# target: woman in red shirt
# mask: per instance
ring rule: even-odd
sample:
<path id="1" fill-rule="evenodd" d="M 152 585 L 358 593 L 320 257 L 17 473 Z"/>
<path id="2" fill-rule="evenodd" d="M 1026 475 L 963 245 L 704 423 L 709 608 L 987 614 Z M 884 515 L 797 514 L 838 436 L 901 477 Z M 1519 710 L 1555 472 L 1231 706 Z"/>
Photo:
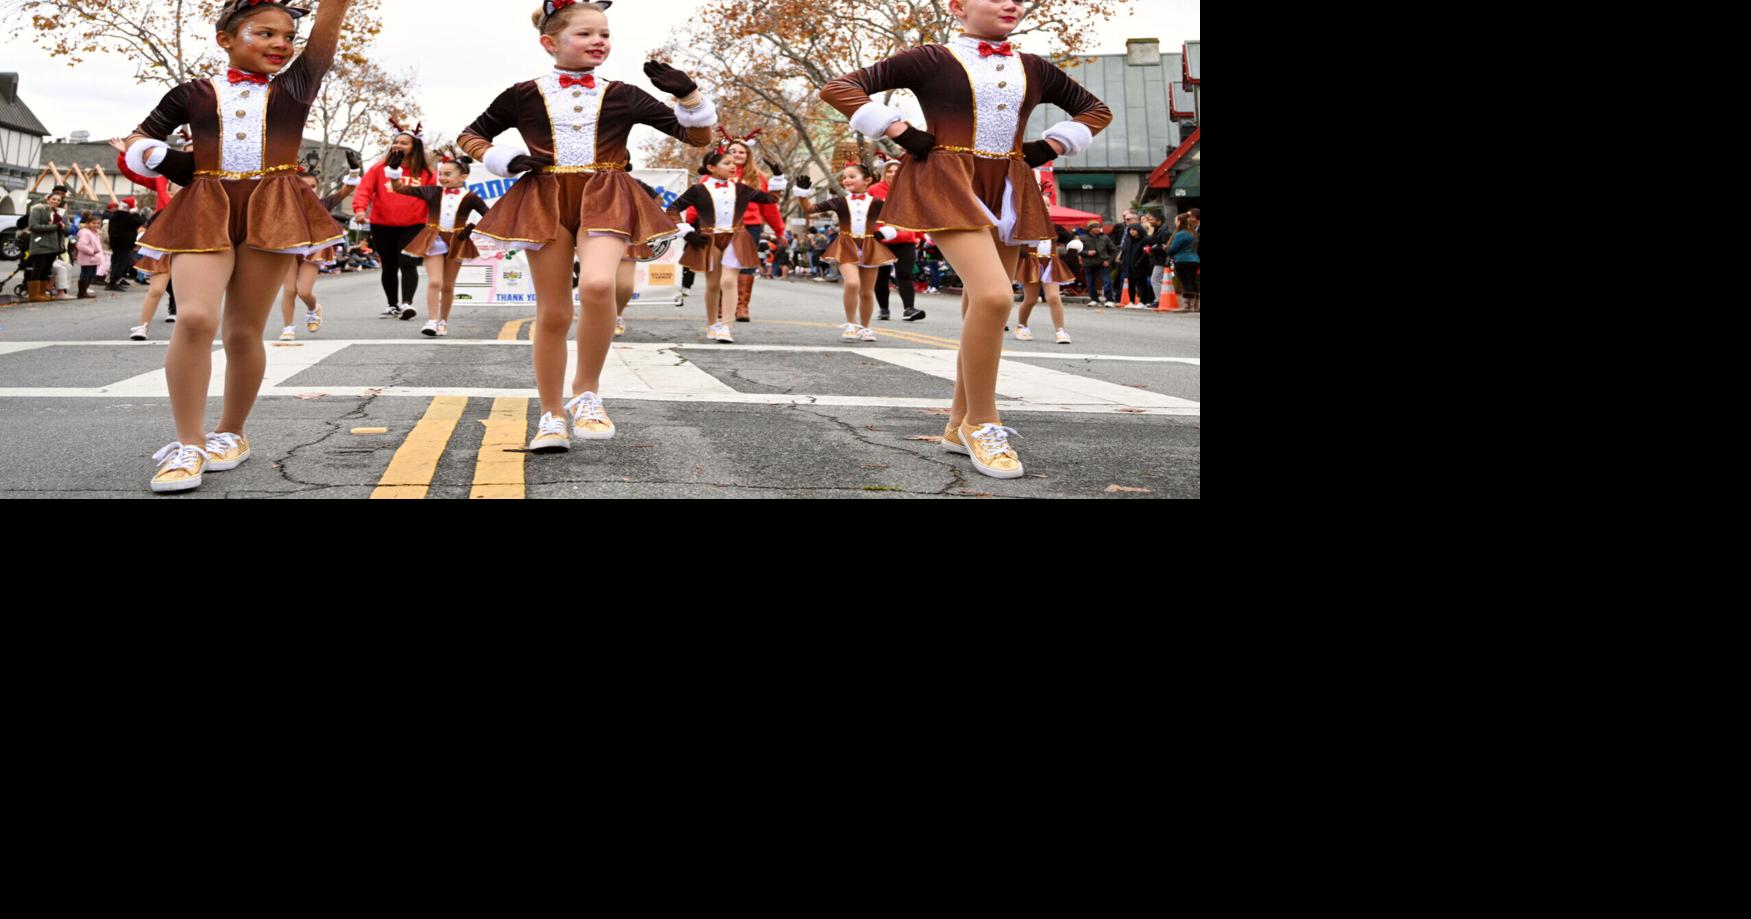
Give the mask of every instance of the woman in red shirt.
<path id="1" fill-rule="evenodd" d="M 405 321 L 418 314 L 411 304 L 419 285 L 418 260 L 402 252 L 425 227 L 427 220 L 427 206 L 423 199 L 393 193 L 384 174 L 386 168 L 401 168 L 404 184 L 410 186 L 437 185 L 437 178 L 430 166 L 423 142 L 416 134 L 398 130 L 386 159 L 374 165 L 364 175 L 355 194 L 353 207 L 355 219 L 366 223 L 368 212 L 372 247 L 384 257 L 380 280 L 388 303 L 382 316 L 396 316 Z"/>
<path id="2" fill-rule="evenodd" d="M 903 304 L 905 322 L 926 319 L 926 312 L 915 308 L 915 256 L 920 234 L 908 231 L 898 231 L 898 236 L 886 244 L 898 259 L 893 265 L 882 267 L 877 277 L 875 293 L 879 306 L 880 320 L 889 320 L 889 288 L 890 276 L 895 276 Z M 882 167 L 881 180 L 869 189 L 870 194 L 883 201 L 887 199 L 890 183 L 900 168 L 900 160 L 890 160 Z"/>
<path id="3" fill-rule="evenodd" d="M 727 144 L 726 152 L 737 167 L 737 181 L 762 192 L 769 191 L 769 178 L 754 163 L 748 140 L 734 140 Z M 750 202 L 742 221 L 757 247 L 760 239 L 762 222 L 771 226 L 778 239 L 782 240 L 784 232 L 783 217 L 777 205 Z M 737 322 L 751 322 L 749 305 L 756 275 L 756 268 L 744 268 L 739 272 L 737 304 L 735 318 Z M 779 192 L 784 190 L 782 182 Z"/>

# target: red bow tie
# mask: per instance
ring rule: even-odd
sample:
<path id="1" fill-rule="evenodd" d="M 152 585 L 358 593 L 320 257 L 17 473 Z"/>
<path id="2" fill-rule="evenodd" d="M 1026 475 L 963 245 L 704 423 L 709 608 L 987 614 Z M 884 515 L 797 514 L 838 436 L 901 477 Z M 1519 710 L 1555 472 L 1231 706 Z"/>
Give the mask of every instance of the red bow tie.
<path id="1" fill-rule="evenodd" d="M 719 188 L 731 188 L 733 183 L 727 181 L 723 181 L 714 181 L 714 187 Z"/>
<path id="2" fill-rule="evenodd" d="M 857 194 L 853 194 L 851 197 L 851 201 L 861 201 L 865 199 L 866 195 L 861 193 Z"/>
<path id="3" fill-rule="evenodd" d="M 227 76 L 231 84 L 246 82 L 257 84 L 269 84 L 269 76 L 247 72 L 234 68 L 229 68 Z"/>
<path id="4" fill-rule="evenodd" d="M 573 77 L 562 73 L 559 78 L 559 84 L 563 88 L 574 86 L 582 86 L 589 89 L 595 89 L 596 83 L 593 74 L 586 74 L 581 77 Z"/>
<path id="5" fill-rule="evenodd" d="M 465 189 L 459 188 L 452 189 L 445 189 L 445 195 L 456 195 L 464 193 Z"/>
<path id="6" fill-rule="evenodd" d="M 1013 56 L 1013 51 L 1011 43 L 1005 42 L 1000 45 L 992 45 L 981 40 L 978 50 L 981 58 L 992 56 L 994 54 L 1004 56 Z"/>

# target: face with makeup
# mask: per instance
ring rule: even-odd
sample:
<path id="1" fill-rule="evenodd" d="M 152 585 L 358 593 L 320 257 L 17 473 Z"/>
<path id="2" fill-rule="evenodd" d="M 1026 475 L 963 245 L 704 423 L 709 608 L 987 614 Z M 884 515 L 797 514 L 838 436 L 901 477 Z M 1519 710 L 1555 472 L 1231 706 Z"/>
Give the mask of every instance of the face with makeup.
<path id="1" fill-rule="evenodd" d="M 882 181 L 892 183 L 900 168 L 899 162 L 890 162 L 884 168 Z"/>
<path id="2" fill-rule="evenodd" d="M 961 22 L 963 30 L 972 37 L 991 40 L 1004 40 L 1019 24 L 1022 13 L 1022 4 L 1016 0 L 949 0 L 949 14 Z"/>
<path id="3" fill-rule="evenodd" d="M 611 51 L 610 31 L 606 15 L 594 9 L 582 9 L 565 15 L 564 24 L 556 33 L 544 32 L 540 39 L 543 48 L 554 57 L 556 67 L 568 70 L 582 70 L 593 69 L 601 65 Z"/>
<path id="4" fill-rule="evenodd" d="M 290 61 L 295 51 L 296 29 L 293 18 L 281 9 L 271 8 L 233 21 L 229 31 L 218 31 L 216 38 L 220 46 L 228 54 L 230 66 L 253 73 L 276 74 Z"/>
<path id="5" fill-rule="evenodd" d="M 714 179 L 725 180 L 733 178 L 735 174 L 735 165 L 731 156 L 726 153 L 713 164 L 707 166 L 707 174 Z"/>
<path id="6" fill-rule="evenodd" d="M 404 155 L 412 152 L 414 144 L 414 139 L 412 135 L 403 133 L 395 136 L 390 146 L 391 151 L 401 151 Z"/>
<path id="7" fill-rule="evenodd" d="M 840 183 L 849 193 L 858 194 L 866 192 L 871 181 L 860 166 L 846 166 L 840 174 Z"/>
<path id="8" fill-rule="evenodd" d="M 463 172 L 458 164 L 454 162 L 447 162 L 440 165 L 438 170 L 439 184 L 446 189 L 463 187 L 468 175 Z"/>

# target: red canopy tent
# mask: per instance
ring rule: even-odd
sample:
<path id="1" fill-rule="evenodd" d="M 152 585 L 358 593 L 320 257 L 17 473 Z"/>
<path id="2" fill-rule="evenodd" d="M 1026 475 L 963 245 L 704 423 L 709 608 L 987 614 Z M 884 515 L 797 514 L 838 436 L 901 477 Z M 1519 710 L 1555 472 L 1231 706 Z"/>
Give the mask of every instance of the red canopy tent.
<path id="1" fill-rule="evenodd" d="M 1053 224 L 1068 227 L 1084 227 L 1090 222 L 1104 222 L 1100 215 L 1057 205 L 1049 205 L 1049 217 Z"/>

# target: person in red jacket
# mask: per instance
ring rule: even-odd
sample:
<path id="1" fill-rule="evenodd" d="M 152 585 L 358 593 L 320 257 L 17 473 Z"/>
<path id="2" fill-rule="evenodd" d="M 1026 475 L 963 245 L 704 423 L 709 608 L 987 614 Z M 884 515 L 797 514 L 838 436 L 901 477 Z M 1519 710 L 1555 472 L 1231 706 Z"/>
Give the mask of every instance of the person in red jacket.
<path id="1" fill-rule="evenodd" d="M 915 308 L 915 256 L 920 234 L 908 231 L 898 231 L 898 235 L 887 245 L 897 258 L 895 263 L 881 268 L 876 280 L 875 293 L 879 307 L 879 320 L 889 320 L 889 278 L 895 276 L 904 308 L 904 321 L 916 321 L 926 318 L 926 312 Z M 900 160 L 888 160 L 881 167 L 881 180 L 868 190 L 871 195 L 883 201 L 887 200 L 890 183 L 900 169 Z"/>
<path id="2" fill-rule="evenodd" d="M 402 169 L 404 184 L 410 186 L 437 185 L 437 175 L 433 171 L 417 126 L 413 133 L 391 123 L 397 130 L 385 160 L 374 165 L 364 174 L 355 194 L 353 207 L 355 218 L 361 223 L 369 221 L 372 248 L 383 255 L 381 281 L 388 305 L 381 315 L 409 320 L 417 314 L 411 304 L 419 285 L 419 261 L 402 251 L 424 230 L 427 222 L 427 206 L 423 199 L 394 193 L 384 173 L 386 168 Z"/>
<path id="3" fill-rule="evenodd" d="M 770 179 L 754 163 L 751 147 L 751 139 L 760 132 L 756 130 L 737 141 L 720 127 L 720 131 L 726 140 L 725 151 L 736 166 L 736 181 L 749 186 L 757 191 L 783 193 L 785 183 L 781 182 L 778 189 L 769 189 Z M 785 231 L 781 212 L 776 204 L 751 201 L 741 221 L 757 246 L 760 239 L 762 223 L 771 226 L 778 239 L 782 239 Z M 739 271 L 737 282 L 738 293 L 735 322 L 751 322 L 749 306 L 756 276 L 756 268 L 745 267 Z M 782 176 L 782 172 L 776 165 L 769 162 L 776 175 Z"/>

